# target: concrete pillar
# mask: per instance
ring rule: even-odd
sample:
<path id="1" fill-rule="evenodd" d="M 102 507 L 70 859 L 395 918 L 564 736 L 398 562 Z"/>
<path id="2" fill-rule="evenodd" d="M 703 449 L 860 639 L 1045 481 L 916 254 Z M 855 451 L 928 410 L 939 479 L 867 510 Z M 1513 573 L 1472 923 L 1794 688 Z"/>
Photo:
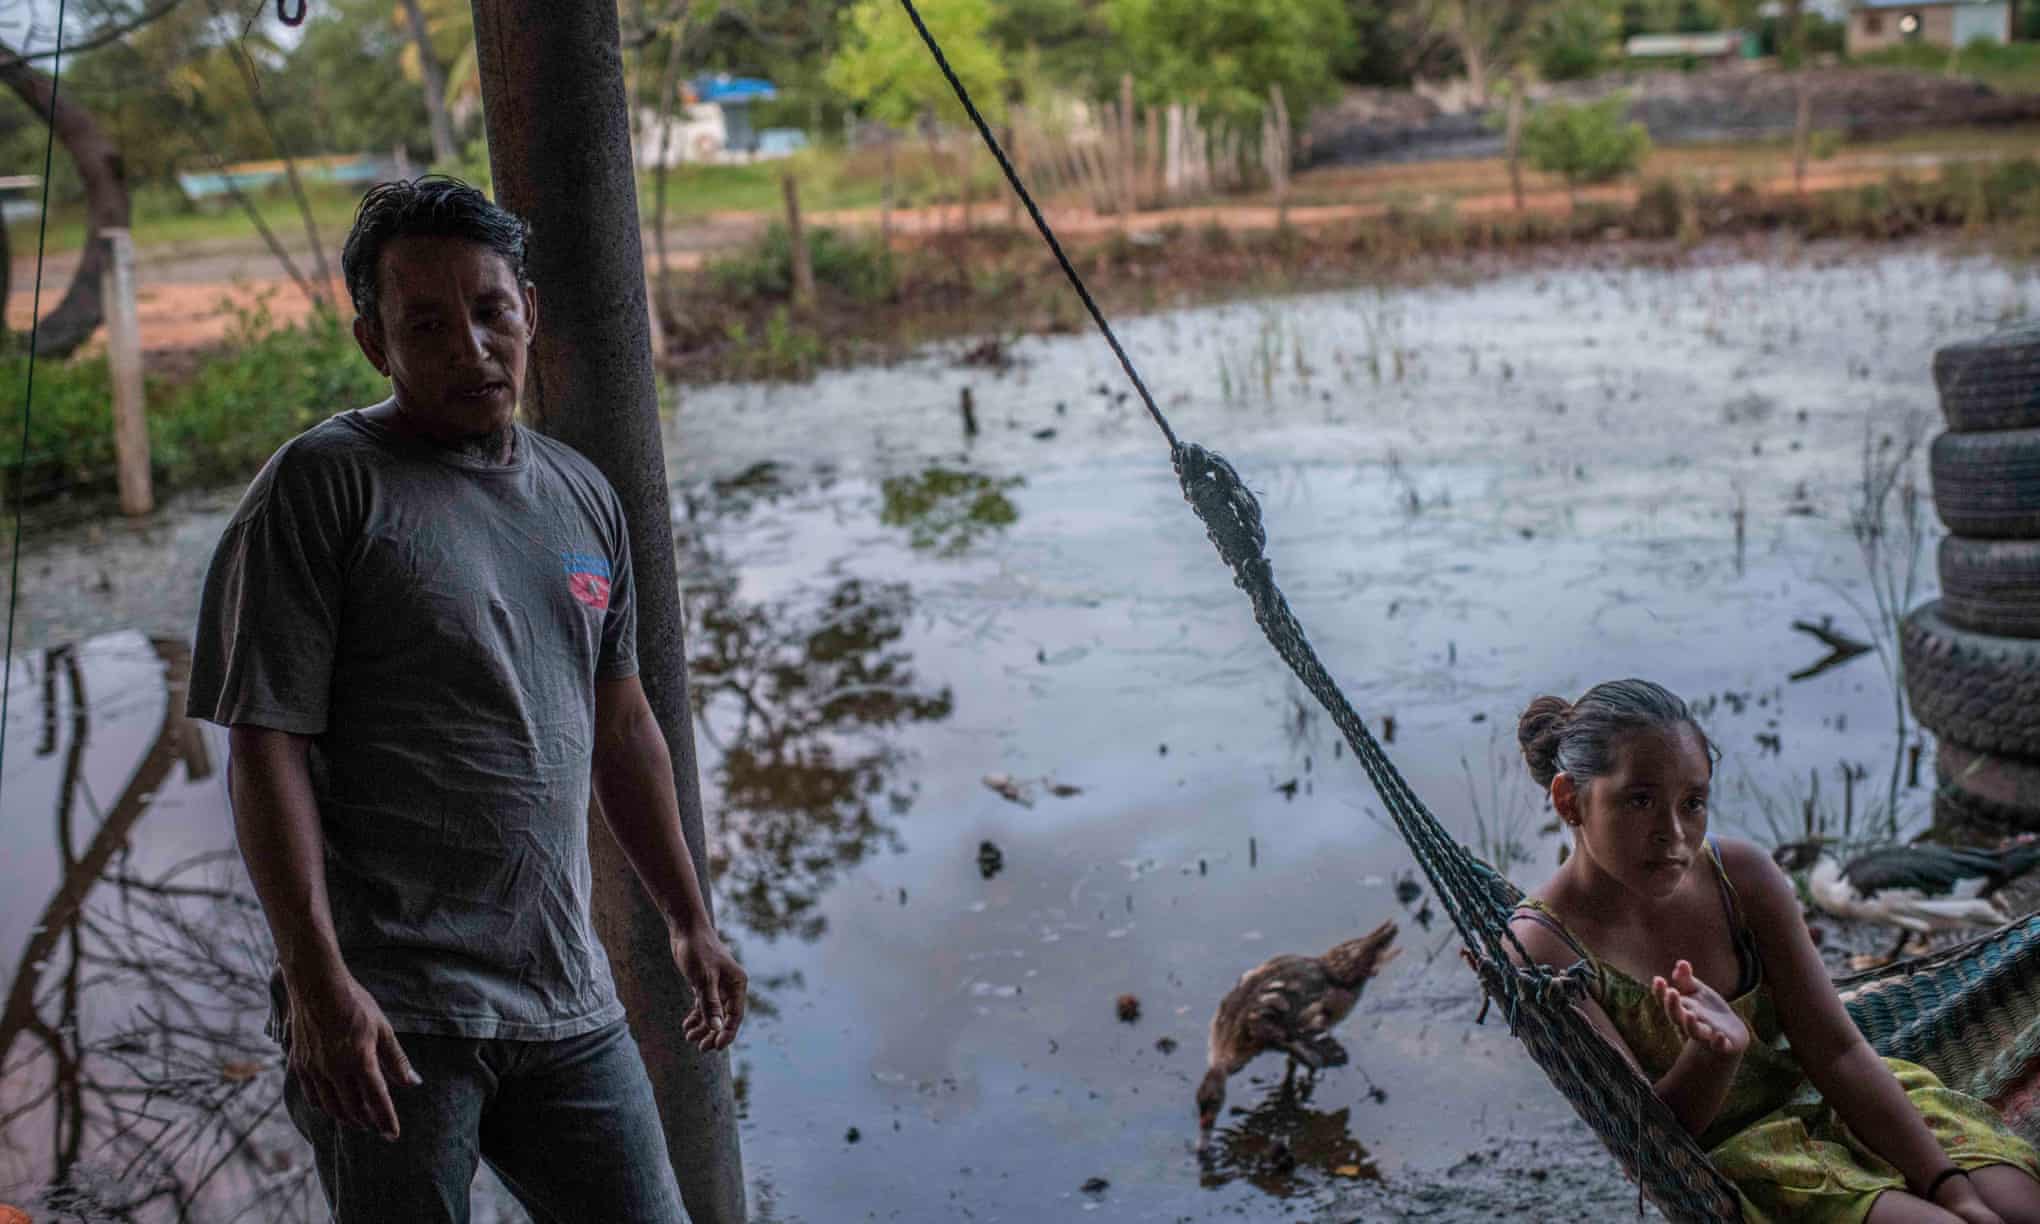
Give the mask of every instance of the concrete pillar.
<path id="1" fill-rule="evenodd" d="M 523 406 L 532 425 L 576 448 L 602 469 L 626 508 L 637 588 L 642 682 L 673 758 L 685 839 L 699 871 L 707 862 L 682 632 L 683 623 L 661 436 L 617 11 L 615 0 L 471 0 L 493 180 L 499 202 L 528 219 L 534 228 L 530 272 L 538 288 L 539 315 Z M 665 924 L 618 849 L 598 822 L 590 840 L 596 882 L 595 915 L 663 1114 L 669 1150 L 693 1224 L 741 1224 L 745 1217 L 742 1167 L 728 1053 L 702 1054 L 683 1041 L 678 1027 L 693 998 L 672 960 Z"/>

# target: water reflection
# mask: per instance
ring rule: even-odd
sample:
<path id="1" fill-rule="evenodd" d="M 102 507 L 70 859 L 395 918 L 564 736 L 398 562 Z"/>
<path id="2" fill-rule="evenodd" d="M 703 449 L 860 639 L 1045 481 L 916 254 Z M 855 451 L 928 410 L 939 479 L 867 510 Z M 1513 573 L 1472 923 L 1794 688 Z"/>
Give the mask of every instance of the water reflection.
<path id="1" fill-rule="evenodd" d="M 1381 1175 L 1369 1151 L 1350 1135 L 1351 1106 L 1329 1111 L 1309 1108 L 1311 1086 L 1300 1080 L 1277 1087 L 1250 1109 L 1233 1109 L 1233 1122 L 1215 1132 L 1210 1150 L 1202 1161 L 1200 1183 L 1211 1190 L 1242 1180 L 1275 1198 L 1291 1198 L 1318 1188 L 1328 1179 L 1380 1179 Z"/>
<path id="2" fill-rule="evenodd" d="M 1024 483 L 1020 477 L 999 477 L 934 465 L 917 474 L 887 477 L 881 484 L 883 503 L 880 520 L 884 525 L 907 528 L 912 547 L 946 556 L 959 556 L 985 535 L 1011 527 L 1018 519 L 1017 511 L 1006 493 Z"/>
<path id="3" fill-rule="evenodd" d="M 0 1136 L 10 1153 L 33 1153 L 27 1183 L 12 1169 L 0 1197 L 35 1201 L 68 1221 L 186 1219 L 202 1206 L 206 1218 L 309 1219 L 318 1193 L 280 1106 L 281 1059 L 260 1028 L 271 948 L 257 905 L 237 884 L 233 852 L 196 855 L 155 870 L 143 867 L 130 844 L 135 827 L 180 764 L 187 782 L 214 776 L 207 740 L 181 712 L 190 657 L 183 641 L 160 639 L 150 643 L 162 669 L 164 710 L 154 736 L 113 803 L 101 810 L 85 769 L 95 710 L 76 649 L 49 650 L 41 660 L 42 729 L 37 756 L 63 755 L 54 820 L 61 876 L 29 932 L 0 1015 Z M 128 1006 L 119 1017 L 106 1015 L 107 999 Z"/>
<path id="4" fill-rule="evenodd" d="M 917 787 L 898 776 L 904 755 L 885 733 L 903 724 L 942 720 L 955 708 L 950 689 L 922 686 L 901 643 L 914 605 L 908 584 L 841 577 L 821 595 L 760 601 L 742 597 L 738 571 L 716 537 L 717 527 L 793 492 L 777 466 L 761 463 L 732 480 L 718 482 L 710 499 L 685 498 L 690 529 L 681 536 L 688 616 L 690 688 L 701 733 L 716 751 L 709 778 L 722 797 L 721 812 L 710 831 L 710 865 L 722 903 L 735 909 L 747 929 L 770 940 L 786 935 L 813 941 L 827 929 L 817 903 L 838 875 L 878 851 L 900 848 L 893 821 L 910 809 Z"/>

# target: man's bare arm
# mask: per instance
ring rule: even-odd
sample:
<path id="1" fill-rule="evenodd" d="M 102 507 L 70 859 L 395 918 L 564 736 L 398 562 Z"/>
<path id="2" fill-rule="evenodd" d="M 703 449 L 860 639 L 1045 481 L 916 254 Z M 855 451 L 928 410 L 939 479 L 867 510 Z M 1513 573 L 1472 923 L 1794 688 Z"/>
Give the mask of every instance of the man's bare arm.
<path id="1" fill-rule="evenodd" d="M 418 1081 L 379 1007 L 346 969 L 331 918 L 323 864 L 324 842 L 309 774 L 308 737 L 244 724 L 232 727 L 230 782 L 237 841 L 277 948 L 291 1007 L 290 1062 L 312 1104 L 340 1121 L 396 1137 L 399 1123 L 385 1076 L 409 1085 Z"/>
<path id="2" fill-rule="evenodd" d="M 323 840 L 308 768 L 309 737 L 242 724 L 232 727 L 230 776 L 237 840 L 275 941 L 287 985 L 294 989 L 314 975 L 330 976 L 345 971 L 330 915 L 323 864 Z"/>
<path id="3" fill-rule="evenodd" d="M 696 993 L 696 1004 L 682 1021 L 683 1036 L 707 1049 L 722 1049 L 733 1041 L 745 1011 L 746 976 L 727 951 L 710 922 L 696 868 L 681 829 L 670 757 L 663 736 L 636 677 L 598 682 L 593 782 L 608 827 L 669 924 L 677 963 Z"/>

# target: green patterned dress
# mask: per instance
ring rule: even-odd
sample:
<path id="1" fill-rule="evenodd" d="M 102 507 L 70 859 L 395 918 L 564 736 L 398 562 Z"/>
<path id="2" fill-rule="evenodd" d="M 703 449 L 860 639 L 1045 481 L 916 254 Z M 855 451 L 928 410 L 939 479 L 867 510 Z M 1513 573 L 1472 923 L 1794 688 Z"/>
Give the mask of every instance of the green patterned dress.
<path id="1" fill-rule="evenodd" d="M 1745 1219 L 1755 1224 L 1789 1220 L 1798 1224 L 1860 1224 L 1881 1192 L 1907 1187 L 1903 1174 L 1866 1146 L 1818 1096 L 1789 1048 L 1751 934 L 1743 924 L 1733 890 L 1710 842 L 1708 858 L 1714 865 L 1745 970 L 1739 992 L 1729 1002 L 1753 1034 L 1716 1121 L 1698 1138 L 1717 1168 L 1738 1187 Z M 1988 1105 L 1944 1086 L 1934 1073 L 1916 1064 L 1888 1057 L 1884 1060 L 1953 1162 L 1966 1169 L 2008 1163 L 2040 1178 L 2040 1158 L 2032 1146 L 2011 1132 Z M 1593 956 L 1540 901 L 1524 900 L 1526 915 L 1553 929 L 1586 958 L 1598 981 L 1590 990 L 1653 1083 L 1672 1067 L 1685 1039 L 1656 1003 L 1648 987 Z"/>

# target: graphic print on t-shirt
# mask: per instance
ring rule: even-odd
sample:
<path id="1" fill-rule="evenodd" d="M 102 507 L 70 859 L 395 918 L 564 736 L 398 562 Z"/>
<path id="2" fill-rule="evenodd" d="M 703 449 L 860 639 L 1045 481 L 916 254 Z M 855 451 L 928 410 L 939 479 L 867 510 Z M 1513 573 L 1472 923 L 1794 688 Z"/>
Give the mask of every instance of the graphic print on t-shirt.
<path id="1" fill-rule="evenodd" d="M 560 553 L 567 576 L 571 594 L 582 603 L 598 610 L 606 610 L 609 602 L 611 579 L 611 567 L 608 559 L 600 555 L 568 551 Z"/>

